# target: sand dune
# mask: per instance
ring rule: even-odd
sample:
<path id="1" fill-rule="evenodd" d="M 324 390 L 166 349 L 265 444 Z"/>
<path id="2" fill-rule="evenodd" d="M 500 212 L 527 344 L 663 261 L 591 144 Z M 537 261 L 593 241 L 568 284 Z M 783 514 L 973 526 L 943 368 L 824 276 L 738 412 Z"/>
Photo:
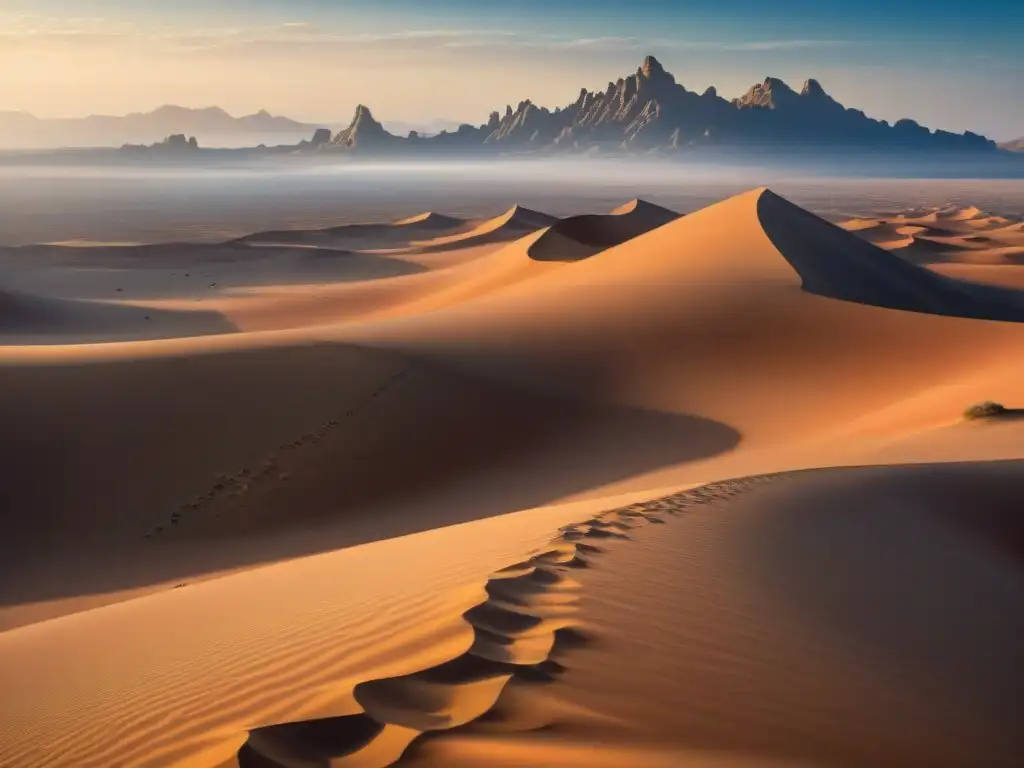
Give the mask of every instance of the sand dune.
<path id="1" fill-rule="evenodd" d="M 723 202 L 581 261 L 468 304 L 449 307 L 415 319 L 397 319 L 339 329 L 348 337 L 524 384 L 678 412 L 698 412 L 739 427 L 748 445 L 762 433 L 776 443 L 786 435 L 825 431 L 855 412 L 863 413 L 941 382 L 966 378 L 965 367 L 984 370 L 1020 343 L 1021 326 L 991 323 L 982 342 L 972 321 L 887 310 L 850 301 L 823 300 L 808 290 L 844 295 L 847 299 L 933 308 L 946 314 L 987 311 L 973 292 L 863 243 L 758 191 Z M 793 409 L 793 371 L 800 371 L 800 408 Z M 867 364 L 877 375 L 869 385 L 856 373 Z M 757 398 L 745 396 L 747 381 L 758 381 Z M 814 261 L 816 249 L 827 249 L 830 258 Z M 787 226 L 800 236 L 790 237 L 783 231 Z M 941 354 L 931 346 L 941 337 Z M 886 377 L 901 384 L 889 388 Z"/>
<path id="2" fill-rule="evenodd" d="M 114 302 L 44 297 L 13 291 L 0 291 L 0 344 L 43 344 L 53 341 L 66 343 L 78 340 L 86 342 L 99 338 L 107 340 L 128 340 L 171 338 L 233 332 L 234 326 L 219 313 L 209 312 L 163 310 Z"/>
<path id="3" fill-rule="evenodd" d="M 397 220 L 391 225 L 397 227 L 433 229 L 444 230 L 463 225 L 465 222 L 461 219 L 433 212 L 425 212 Z"/>
<path id="4" fill-rule="evenodd" d="M 575 572 L 582 585 L 576 620 L 595 642 L 557 656 L 565 670 L 548 683 L 519 686 L 519 696 L 499 699 L 486 717 L 456 733 L 414 744 L 404 765 L 509 765 L 509 753 L 523 765 L 581 765 L 588 752 L 609 750 L 627 765 L 686 765 L 701 750 L 737 765 L 1016 765 L 1024 747 L 1013 713 L 1021 706 L 1021 690 L 1006 673 L 1021 666 L 1024 624 L 1013 607 L 1024 595 L 1020 551 L 1002 547 L 1007 538 L 1022 536 L 1012 500 L 1021 490 L 1019 463 L 818 472 L 777 477 L 754 492 L 730 482 L 601 517 L 629 521 L 628 540 L 610 540 L 590 568 Z M 523 729 L 518 719 L 530 711 L 544 713 Z M 650 764 L 636 746 L 661 748 Z M 973 510 L 983 498 L 989 513 L 980 518 Z"/>
<path id="5" fill-rule="evenodd" d="M 1024 264 L 1014 263 L 1010 265 L 997 264 L 941 263 L 930 266 L 932 270 L 958 279 L 980 283 L 986 283 L 1006 287 L 1018 289 L 1024 288 Z"/>
<path id="6" fill-rule="evenodd" d="M 403 700 L 423 677 L 437 692 L 420 691 L 428 700 L 408 701 L 413 726 L 431 711 L 471 707 L 476 696 L 461 696 L 457 683 L 444 683 L 444 675 L 461 679 L 451 661 L 465 656 L 474 643 L 475 631 L 461 616 L 489 599 L 487 580 L 534 550 L 542 556 L 554 531 L 601 509 L 600 500 L 545 508 L 481 521 L 481 526 L 452 526 L 248 571 L 0 633 L 0 667 L 5 683 L 20 694 L 0 701 L 0 759 L 4 764 L 61 766 L 154 765 L 219 765 L 243 748 L 251 729 L 262 752 L 293 749 L 290 729 L 262 730 L 265 726 L 315 719 L 355 717 L 362 712 L 360 697 L 387 707 L 392 695 Z M 336 729 L 324 722 L 324 732 L 350 747 L 358 734 L 375 735 L 379 727 L 358 718 Z M 373 747 L 385 757 L 362 764 L 387 765 L 404 733 L 391 728 Z M 74 679 L 73 690 L 55 699 L 49 693 Z M 640 501 L 642 494 L 604 501 L 612 505 Z M 110 638 L 132 637 L 126 648 L 117 650 Z M 398 679 L 393 685 L 358 687 L 360 683 Z M 449 565 L 435 572 L 442 551 Z M 317 749 L 317 741 L 303 739 L 305 749 Z M 108 738 L 115 727 L 121 738 Z"/>
<path id="7" fill-rule="evenodd" d="M 140 302 L 177 298 L 203 300 L 231 291 L 316 283 L 342 283 L 374 280 L 424 272 L 423 266 L 395 258 L 327 249 L 285 246 L 260 248 L 235 243 L 211 244 L 173 243 L 169 244 L 106 247 L 30 246 L 0 249 L 0 276 L 6 288 L 58 298 L 127 302 Z"/>
<path id="8" fill-rule="evenodd" d="M 354 250 L 381 249 L 399 247 L 415 240 L 428 238 L 466 228 L 469 224 L 466 220 L 431 212 L 425 212 L 389 223 L 353 224 L 314 230 L 282 230 L 255 233 L 238 239 L 241 243 L 264 246 L 291 245 L 300 244 L 331 248 L 346 248 Z"/>
<path id="9" fill-rule="evenodd" d="M 541 275 L 562 264 L 534 261 L 528 254 L 530 246 L 541 234 L 533 232 L 498 248 L 462 241 L 451 253 L 461 256 L 449 265 L 441 265 L 423 272 L 394 279 L 269 288 L 241 293 L 235 291 L 209 301 L 208 305 L 244 331 L 256 331 L 329 325 L 341 322 L 393 316 L 410 316 L 471 300 Z M 175 309 L 187 308 L 188 302 L 168 301 L 150 305 Z"/>
<path id="10" fill-rule="evenodd" d="M 0 765 L 213 766 L 568 765 L 1015 765 L 1024 751 L 1011 716 L 1023 703 L 1008 671 L 1021 666 L 1019 532 L 1010 515 L 1019 488 L 1020 459 L 1024 419 L 964 423 L 962 409 L 981 399 L 1024 405 L 1024 303 L 1012 277 L 1020 229 L 1009 220 L 962 208 L 830 224 L 762 188 L 683 216 L 637 200 L 603 214 L 554 219 L 519 206 L 482 221 L 427 214 L 386 224 L 256 235 L 226 245 L 77 249 L 11 249 L 0 254 L 5 286 L 0 298 L 0 418 L 10 447 L 3 464 L 4 536 L 0 598 L 0 675 L 13 694 L 0 703 Z M 945 463 L 941 466 L 836 470 L 839 465 Z"/>
<path id="11" fill-rule="evenodd" d="M 656 205 L 637 199 L 616 208 L 609 214 L 596 214 L 568 217 L 551 226 L 529 249 L 530 258 L 540 261 L 573 261 L 585 258 L 613 246 L 618 245 L 678 218 L 679 214 Z"/>
<path id="12" fill-rule="evenodd" d="M 916 216 L 903 214 L 890 217 L 853 219 L 838 223 L 841 227 L 870 242 L 898 253 L 906 259 L 922 264 L 956 263 L 975 264 L 1017 264 L 1024 258 L 1024 223 L 999 216 L 991 216 L 974 207 L 943 209 Z"/>
<path id="13" fill-rule="evenodd" d="M 407 250 L 417 253 L 430 253 L 493 243 L 504 243 L 553 224 L 558 221 L 555 217 L 517 205 L 496 217 L 476 222 L 471 222 L 459 232 L 428 239 L 411 241 Z"/>

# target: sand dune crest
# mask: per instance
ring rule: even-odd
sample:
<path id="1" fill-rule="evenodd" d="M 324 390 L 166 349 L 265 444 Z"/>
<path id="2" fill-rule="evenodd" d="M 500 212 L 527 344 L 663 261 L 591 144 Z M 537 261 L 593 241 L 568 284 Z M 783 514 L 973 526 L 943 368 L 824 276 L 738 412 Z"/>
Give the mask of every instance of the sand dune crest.
<path id="1" fill-rule="evenodd" d="M 552 225 L 529 249 L 530 258 L 540 261 L 575 261 L 628 241 L 678 218 L 679 214 L 648 202 L 636 199 L 614 209 L 610 214 L 589 214 L 565 218 Z"/>

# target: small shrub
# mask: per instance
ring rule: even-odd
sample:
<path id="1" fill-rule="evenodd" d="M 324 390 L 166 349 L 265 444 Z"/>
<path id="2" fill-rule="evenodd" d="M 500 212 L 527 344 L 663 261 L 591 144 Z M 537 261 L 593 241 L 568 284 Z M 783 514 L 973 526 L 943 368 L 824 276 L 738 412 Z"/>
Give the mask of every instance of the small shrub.
<path id="1" fill-rule="evenodd" d="M 990 401 L 987 401 L 975 404 L 966 409 L 963 415 L 967 419 L 973 420 L 1000 416 L 1006 414 L 1007 410 L 1002 404 Z"/>

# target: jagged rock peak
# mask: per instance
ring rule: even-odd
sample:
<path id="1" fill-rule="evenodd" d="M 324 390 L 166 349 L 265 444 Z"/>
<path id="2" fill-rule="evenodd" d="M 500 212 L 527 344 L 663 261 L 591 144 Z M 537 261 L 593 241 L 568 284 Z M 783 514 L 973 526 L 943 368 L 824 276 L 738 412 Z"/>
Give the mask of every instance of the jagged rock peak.
<path id="1" fill-rule="evenodd" d="M 356 108 L 354 116 L 348 127 L 340 131 L 332 140 L 331 144 L 352 148 L 368 138 L 371 142 L 378 142 L 390 140 L 395 138 L 384 129 L 383 125 L 374 118 L 369 108 L 360 103 Z"/>
<path id="2" fill-rule="evenodd" d="M 766 77 L 763 83 L 754 85 L 739 99 L 733 100 L 736 105 L 743 107 L 759 107 L 772 108 L 776 107 L 778 99 L 787 100 L 796 96 L 795 92 L 781 79 L 773 77 Z"/>
<path id="3" fill-rule="evenodd" d="M 649 79 L 661 75 L 667 74 L 662 64 L 652 55 L 647 55 L 644 59 L 641 66 L 641 73 Z"/>
<path id="4" fill-rule="evenodd" d="M 376 122 L 370 109 L 366 106 L 360 103 L 356 108 L 354 118 L 357 121 L 361 119 Z"/>
<path id="5" fill-rule="evenodd" d="M 819 81 L 813 78 L 811 78 L 806 80 L 802 88 L 801 93 L 802 96 L 808 96 L 819 97 L 827 95 L 819 82 Z"/>

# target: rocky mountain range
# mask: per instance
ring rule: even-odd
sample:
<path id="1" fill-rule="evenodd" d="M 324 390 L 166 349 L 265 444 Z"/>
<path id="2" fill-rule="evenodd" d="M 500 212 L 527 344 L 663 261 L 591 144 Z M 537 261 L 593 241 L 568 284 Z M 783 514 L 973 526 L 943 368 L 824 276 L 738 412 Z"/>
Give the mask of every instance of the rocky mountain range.
<path id="1" fill-rule="evenodd" d="M 527 100 L 491 113 L 487 121 L 424 138 L 414 131 L 405 136 L 391 135 L 364 104 L 359 106 L 351 123 L 319 149 L 366 153 L 437 150 L 489 150 L 503 152 L 554 151 L 681 151 L 703 147 L 830 148 L 954 151 L 968 152 L 997 150 L 995 142 L 971 132 L 960 134 L 925 128 L 910 118 L 891 123 L 871 118 L 859 110 L 845 107 L 829 95 L 817 80 L 808 79 L 798 93 L 780 79 L 770 77 L 750 88 L 743 96 L 730 100 L 721 97 L 713 86 L 700 93 L 686 89 L 654 56 L 647 56 L 636 72 L 609 83 L 604 91 L 581 90 L 575 102 L 551 110 Z"/>
<path id="2" fill-rule="evenodd" d="M 1024 136 L 1001 144 L 998 146 L 1004 150 L 1024 153 Z"/>
<path id="3" fill-rule="evenodd" d="M 79 118 L 43 119 L 24 112 L 0 112 L 0 149 L 45 149 L 63 147 L 117 147 L 126 144 L 148 144 L 162 137 L 182 133 L 199 138 L 205 147 L 242 147 L 259 145 L 297 144 L 323 125 L 302 123 L 286 117 L 272 115 L 264 110 L 251 115 L 235 117 L 218 107 L 197 109 L 168 105 L 149 112 L 121 116 L 95 115 Z"/>

